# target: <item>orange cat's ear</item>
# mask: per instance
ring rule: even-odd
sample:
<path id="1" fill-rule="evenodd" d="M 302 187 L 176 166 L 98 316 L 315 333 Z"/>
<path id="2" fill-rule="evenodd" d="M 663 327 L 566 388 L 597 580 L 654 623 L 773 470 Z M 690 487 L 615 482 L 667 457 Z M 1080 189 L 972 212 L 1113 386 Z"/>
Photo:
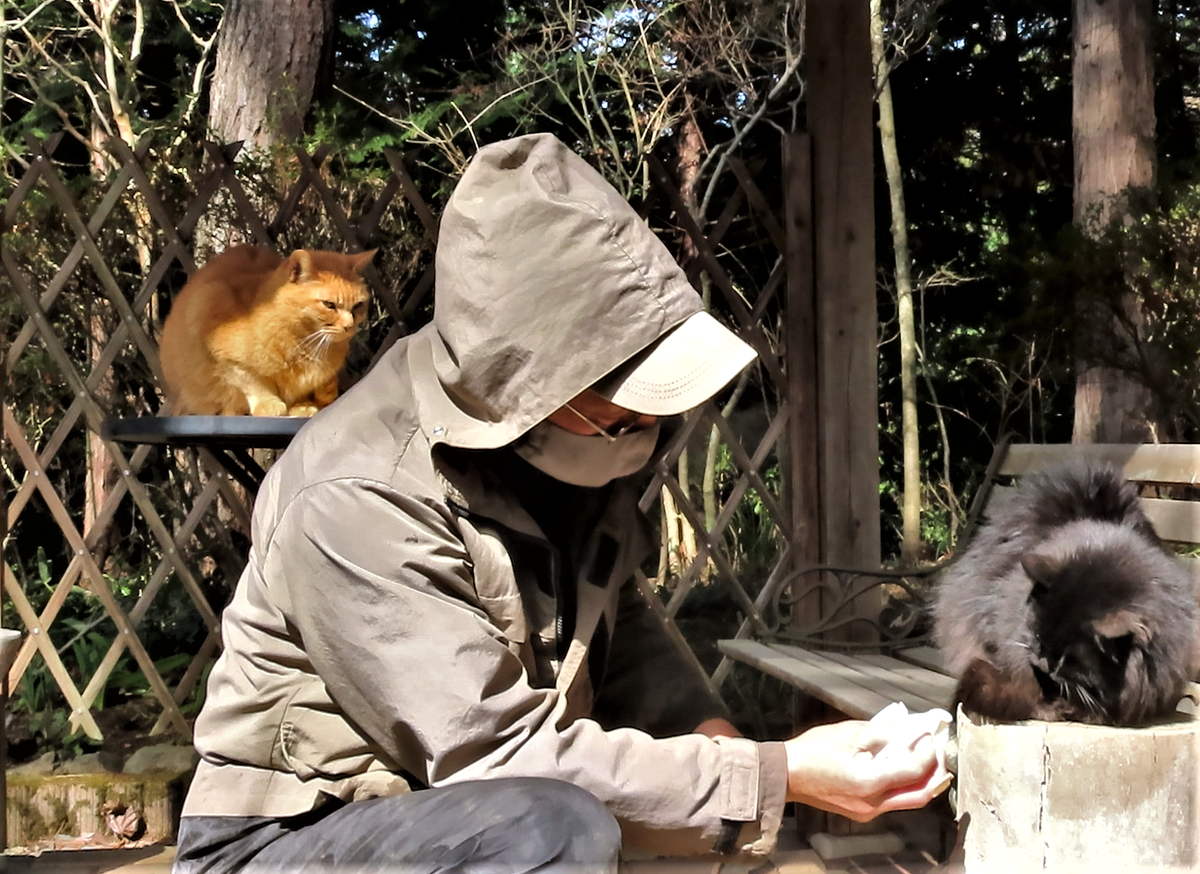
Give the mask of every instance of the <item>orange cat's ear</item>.
<path id="1" fill-rule="evenodd" d="M 312 263 L 310 253 L 303 249 L 299 249 L 292 252 L 288 259 L 288 280 L 294 283 L 308 280 L 312 273 Z"/>
<path id="2" fill-rule="evenodd" d="M 354 271 L 361 275 L 363 271 L 371 261 L 378 250 L 374 249 L 365 252 L 350 256 L 350 263 Z"/>

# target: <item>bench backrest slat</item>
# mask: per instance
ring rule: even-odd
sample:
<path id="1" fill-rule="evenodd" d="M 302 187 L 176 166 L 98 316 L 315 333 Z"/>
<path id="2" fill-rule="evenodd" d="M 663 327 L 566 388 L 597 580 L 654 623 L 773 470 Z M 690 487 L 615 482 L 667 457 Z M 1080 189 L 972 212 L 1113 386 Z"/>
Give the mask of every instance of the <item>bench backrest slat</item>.
<path id="1" fill-rule="evenodd" d="M 1003 476 L 1019 476 L 1041 467 L 1083 456 L 1106 460 L 1123 468 L 1127 479 L 1140 483 L 1177 484 L 1200 485 L 1200 445 L 1186 444 L 1011 444 L 998 473 Z"/>
<path id="2" fill-rule="evenodd" d="M 1142 507 L 1160 537 L 1168 541 L 1191 544 L 1200 543 L 1200 503 L 1191 501 L 1142 498 Z"/>
<path id="3" fill-rule="evenodd" d="M 1151 498 L 1142 497 L 1141 502 L 1144 511 L 1160 537 L 1168 541 L 1191 544 L 1200 544 L 1200 502 Z M 992 488 L 986 512 L 992 513 L 1012 498 L 1016 491 L 1016 486 L 997 485 Z"/>
<path id="4" fill-rule="evenodd" d="M 997 479 L 1009 482 L 1037 469 L 1081 457 L 1105 460 L 1122 468 L 1126 478 L 1139 485 L 1188 486 L 1200 484 L 1200 445 L 1182 444 L 1098 444 L 1086 445 L 1064 444 L 1011 444 L 997 470 Z M 1200 544 L 1200 501 L 1143 496 L 1142 506 L 1158 534 L 1165 540 L 1183 544 Z M 985 515 L 1009 499 L 1016 486 L 994 483 L 989 495 Z"/>

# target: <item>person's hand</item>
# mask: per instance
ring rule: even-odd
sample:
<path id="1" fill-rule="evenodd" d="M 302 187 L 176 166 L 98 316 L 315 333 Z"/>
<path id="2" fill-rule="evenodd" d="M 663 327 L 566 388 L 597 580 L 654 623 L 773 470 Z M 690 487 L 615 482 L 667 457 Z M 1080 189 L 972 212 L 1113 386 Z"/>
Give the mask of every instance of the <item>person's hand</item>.
<path id="1" fill-rule="evenodd" d="M 889 750 L 885 756 L 877 756 L 890 739 L 886 729 L 863 721 L 846 721 L 813 728 L 786 742 L 788 770 L 788 801 L 796 801 L 864 823 L 885 812 L 923 807 L 948 786 L 950 776 L 930 737 L 925 735 L 910 749 Z"/>

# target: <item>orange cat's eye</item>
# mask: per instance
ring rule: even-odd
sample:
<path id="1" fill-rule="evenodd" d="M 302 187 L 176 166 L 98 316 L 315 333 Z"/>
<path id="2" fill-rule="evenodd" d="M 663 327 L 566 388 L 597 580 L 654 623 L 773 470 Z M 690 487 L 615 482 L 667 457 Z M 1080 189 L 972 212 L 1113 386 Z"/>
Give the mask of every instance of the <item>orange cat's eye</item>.
<path id="1" fill-rule="evenodd" d="M 366 302 L 358 302 L 352 307 L 352 312 L 357 313 L 364 311 L 366 307 Z"/>
<path id="2" fill-rule="evenodd" d="M 326 300 L 321 302 L 325 305 L 324 306 L 331 310 L 336 310 L 337 306 L 334 302 Z"/>

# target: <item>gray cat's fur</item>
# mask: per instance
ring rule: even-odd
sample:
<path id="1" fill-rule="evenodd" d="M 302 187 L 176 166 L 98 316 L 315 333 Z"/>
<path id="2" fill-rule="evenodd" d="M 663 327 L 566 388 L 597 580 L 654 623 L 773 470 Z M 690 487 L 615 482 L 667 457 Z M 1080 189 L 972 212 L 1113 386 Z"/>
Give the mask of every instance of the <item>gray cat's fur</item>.
<path id="1" fill-rule="evenodd" d="M 1139 506 L 1137 490 L 1111 465 L 1077 462 L 1026 475 L 1016 493 L 993 513 L 966 550 L 940 577 L 934 600 L 934 635 L 950 670 L 960 677 L 955 699 L 968 710 L 997 719 L 1073 720 L 1116 725 L 1138 725 L 1172 712 L 1197 667 L 1197 604 L 1194 584 L 1178 558 L 1167 552 Z"/>

